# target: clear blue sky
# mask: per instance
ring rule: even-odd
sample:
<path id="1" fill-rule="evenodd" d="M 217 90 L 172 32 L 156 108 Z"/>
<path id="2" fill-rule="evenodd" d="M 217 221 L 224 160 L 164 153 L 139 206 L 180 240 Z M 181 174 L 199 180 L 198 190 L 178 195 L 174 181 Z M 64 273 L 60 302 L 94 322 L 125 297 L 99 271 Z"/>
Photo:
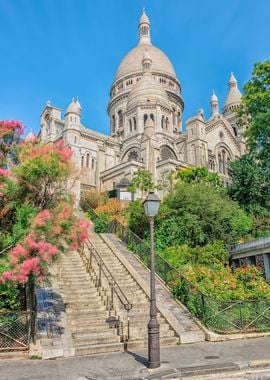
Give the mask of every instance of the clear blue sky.
<path id="1" fill-rule="evenodd" d="M 20 119 L 27 125 L 27 132 L 31 127 L 36 133 L 39 129 L 40 112 L 48 99 L 64 111 L 73 96 L 78 96 L 83 109 L 83 123 L 88 127 L 105 133 L 109 131 L 109 122 L 106 111 L 110 87 L 120 60 L 137 42 L 137 24 L 144 5 L 150 18 L 152 39 L 153 44 L 162 49 L 172 61 L 181 84 L 185 104 L 184 121 L 202 107 L 209 116 L 209 98 L 214 87 L 222 105 L 227 92 L 227 84 L 230 72 L 234 72 L 240 87 L 249 79 L 254 62 L 270 59 L 270 0 L 75 0 L 0 0 L 0 119 Z"/>

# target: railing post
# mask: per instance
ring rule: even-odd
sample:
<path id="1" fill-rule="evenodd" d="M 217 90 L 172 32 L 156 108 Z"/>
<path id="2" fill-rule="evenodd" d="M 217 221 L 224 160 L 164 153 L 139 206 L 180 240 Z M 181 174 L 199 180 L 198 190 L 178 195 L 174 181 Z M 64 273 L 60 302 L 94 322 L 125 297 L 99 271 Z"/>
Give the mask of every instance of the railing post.
<path id="1" fill-rule="evenodd" d="M 114 285 L 114 280 L 112 280 L 110 286 L 111 284 L 111 301 L 110 310 L 113 310 L 114 304 L 114 287 L 115 283 Z"/>
<path id="2" fill-rule="evenodd" d="M 93 253 L 92 252 L 92 248 L 90 248 L 89 257 L 89 269 L 92 268 L 92 259 Z"/>
<path id="3" fill-rule="evenodd" d="M 101 281 L 102 267 L 102 263 L 103 265 L 101 258 L 98 264 L 99 266 L 99 274 L 98 283 L 98 287 L 101 287 Z"/>
<path id="4" fill-rule="evenodd" d="M 242 307 L 242 302 L 240 302 L 239 305 L 240 308 L 239 309 L 240 318 L 241 326 L 241 330 L 243 330 L 244 326 L 243 327 L 243 322 Z"/>

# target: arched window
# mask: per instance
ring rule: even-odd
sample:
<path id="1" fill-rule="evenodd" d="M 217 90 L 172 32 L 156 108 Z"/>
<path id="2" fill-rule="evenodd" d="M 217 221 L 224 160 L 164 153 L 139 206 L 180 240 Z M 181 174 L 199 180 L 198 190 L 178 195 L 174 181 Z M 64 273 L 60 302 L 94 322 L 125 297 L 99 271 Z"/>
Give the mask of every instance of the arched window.
<path id="1" fill-rule="evenodd" d="M 162 115 L 161 122 L 161 128 L 164 129 L 165 125 L 165 119 L 164 115 Z"/>
<path id="2" fill-rule="evenodd" d="M 144 125 L 145 125 L 148 115 L 146 114 L 145 113 L 143 117 L 144 121 Z"/>
<path id="3" fill-rule="evenodd" d="M 196 154 L 196 149 L 195 144 L 192 144 L 191 147 L 191 159 L 192 163 L 196 165 L 197 161 Z"/>
<path id="4" fill-rule="evenodd" d="M 115 133 L 115 129 L 116 125 L 115 120 L 115 115 L 113 115 L 112 118 L 112 133 Z"/>
<path id="5" fill-rule="evenodd" d="M 133 120 L 134 130 L 138 129 L 137 128 L 136 123 L 136 119 L 137 118 L 133 117 Z"/>
<path id="6" fill-rule="evenodd" d="M 154 114 L 150 114 L 150 117 L 154 123 L 155 120 L 154 119 Z"/>
<path id="7" fill-rule="evenodd" d="M 128 161 L 132 160 L 139 161 L 139 154 L 137 150 L 131 150 L 128 155 Z"/>
<path id="8" fill-rule="evenodd" d="M 230 154 L 226 148 L 223 147 L 218 150 L 218 169 L 219 173 L 226 175 L 228 175 L 228 165 L 231 159 L 231 158 Z"/>
<path id="9" fill-rule="evenodd" d="M 176 109 L 174 108 L 172 108 L 173 112 L 173 125 L 177 124 L 176 123 Z"/>
<path id="10" fill-rule="evenodd" d="M 85 166 L 84 165 L 84 156 L 81 156 L 81 167 Z"/>
<path id="11" fill-rule="evenodd" d="M 168 130 L 169 124 L 169 119 L 170 118 L 166 117 L 166 130 Z"/>
<path id="12" fill-rule="evenodd" d="M 129 120 L 129 126 L 130 134 L 132 131 L 132 122 L 130 118 Z"/>
<path id="13" fill-rule="evenodd" d="M 223 171 L 222 172 L 223 168 L 222 156 L 220 152 L 218 155 L 218 162 L 219 172 L 222 173 Z"/>
<path id="14" fill-rule="evenodd" d="M 204 144 L 203 143 L 201 147 L 201 151 L 202 165 L 205 166 L 206 166 L 206 149 Z"/>
<path id="15" fill-rule="evenodd" d="M 91 168 L 94 169 L 95 165 L 95 161 L 96 160 L 92 159 L 91 164 Z"/>
<path id="16" fill-rule="evenodd" d="M 177 127 L 180 128 L 181 118 L 181 113 L 182 112 L 178 111 Z"/>
<path id="17" fill-rule="evenodd" d="M 160 159 L 163 160 L 170 158 L 175 159 L 176 159 L 176 157 L 174 153 L 171 148 L 167 146 L 163 146 L 162 148 L 161 146 L 160 153 Z"/>
<path id="18" fill-rule="evenodd" d="M 89 153 L 87 153 L 86 158 L 86 167 L 90 168 L 89 167 Z"/>
<path id="19" fill-rule="evenodd" d="M 118 127 L 121 128 L 122 128 L 123 124 L 123 114 L 122 110 L 119 110 L 118 113 Z"/>
<path id="20" fill-rule="evenodd" d="M 74 140 L 75 145 L 77 142 L 77 137 L 75 135 Z"/>

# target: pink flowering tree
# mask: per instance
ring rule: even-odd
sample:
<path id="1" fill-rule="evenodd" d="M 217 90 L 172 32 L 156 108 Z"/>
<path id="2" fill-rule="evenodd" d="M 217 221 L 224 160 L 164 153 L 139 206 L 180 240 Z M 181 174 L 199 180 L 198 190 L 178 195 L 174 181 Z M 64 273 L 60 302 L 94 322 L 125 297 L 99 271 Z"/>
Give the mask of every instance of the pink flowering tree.
<path id="1" fill-rule="evenodd" d="M 70 178 L 74 173 L 72 162 L 72 151 L 61 141 L 54 144 L 44 144 L 35 139 L 26 141 L 20 140 L 20 136 L 23 132 L 22 124 L 18 122 L 0 122 L 0 144 L 4 149 L 0 156 L 0 299 L 1 297 L 1 287 L 8 286 L 24 285 L 28 283 L 34 284 L 45 279 L 48 275 L 50 264 L 66 251 L 72 249 L 76 251 L 87 238 L 88 223 L 77 218 L 74 212 L 73 200 L 68 188 L 72 185 Z"/>

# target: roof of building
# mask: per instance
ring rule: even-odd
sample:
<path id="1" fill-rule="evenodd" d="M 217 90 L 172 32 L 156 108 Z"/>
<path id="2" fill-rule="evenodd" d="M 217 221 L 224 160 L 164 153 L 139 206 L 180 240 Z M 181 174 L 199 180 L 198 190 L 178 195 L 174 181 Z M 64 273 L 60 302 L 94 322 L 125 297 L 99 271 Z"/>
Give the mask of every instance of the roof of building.
<path id="1" fill-rule="evenodd" d="M 242 95 L 238 88 L 237 80 L 236 79 L 233 73 L 231 73 L 229 81 L 229 91 L 227 97 L 225 101 L 224 106 L 225 107 L 229 105 L 240 104 L 241 102 Z"/>
<path id="2" fill-rule="evenodd" d="M 150 29 L 148 38 L 144 38 L 139 39 L 138 45 L 130 51 L 127 54 L 122 60 L 118 68 L 115 76 L 115 80 L 117 80 L 124 76 L 131 74 L 138 73 L 142 73 L 141 60 L 144 52 L 147 46 L 148 51 L 151 56 L 152 60 L 152 72 L 158 72 L 169 75 L 176 78 L 176 74 L 173 66 L 171 62 L 164 52 L 159 49 L 151 44 L 150 35 Z M 140 19 L 139 24 L 146 23 L 150 24 L 148 17 L 145 12 L 144 10 Z"/>
<path id="3" fill-rule="evenodd" d="M 67 109 L 66 113 L 74 113 L 80 115 L 81 113 L 81 106 L 77 98 L 76 100 L 73 98 Z"/>
<path id="4" fill-rule="evenodd" d="M 170 108 L 168 97 L 167 93 L 156 79 L 154 79 L 151 73 L 152 67 L 150 64 L 151 70 L 150 72 L 144 72 L 142 78 L 138 82 L 133 88 L 129 94 L 127 104 L 127 110 L 131 109 L 139 104 L 143 103 L 147 105 L 154 104 L 158 104 L 166 108 Z M 141 66 L 145 59 L 145 53 L 143 53 L 141 57 Z M 149 58 L 147 58 L 151 63 L 152 57 L 148 50 L 147 54 Z"/>

